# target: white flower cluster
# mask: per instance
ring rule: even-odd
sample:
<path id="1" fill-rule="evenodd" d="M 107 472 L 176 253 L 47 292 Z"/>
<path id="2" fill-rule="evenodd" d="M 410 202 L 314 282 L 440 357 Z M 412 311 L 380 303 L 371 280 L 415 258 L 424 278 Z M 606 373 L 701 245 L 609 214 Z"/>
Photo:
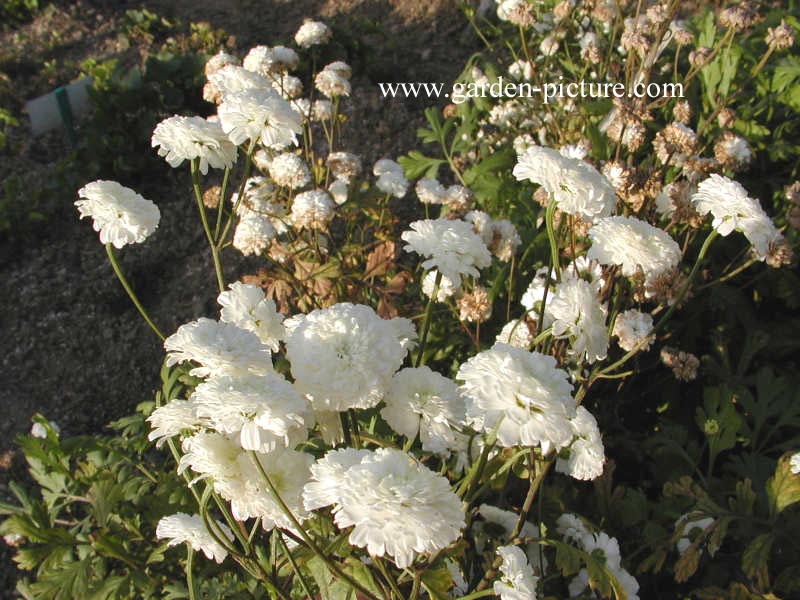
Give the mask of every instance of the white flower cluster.
<path id="1" fill-rule="evenodd" d="M 504 262 L 508 262 L 516 253 L 521 241 L 515 226 L 507 219 L 494 220 L 488 214 L 482 211 L 470 211 L 464 216 L 465 220 L 472 223 L 474 231 L 480 236 L 484 243 L 497 258 Z"/>
<path id="2" fill-rule="evenodd" d="M 557 339 L 570 339 L 569 353 L 575 355 L 581 360 L 585 359 L 589 363 L 593 363 L 606 357 L 609 342 L 607 330 L 605 325 L 606 309 L 598 300 L 596 286 L 584 280 L 573 277 L 566 277 L 552 289 L 552 298 L 545 304 L 544 326 L 552 328 L 552 334 Z"/>

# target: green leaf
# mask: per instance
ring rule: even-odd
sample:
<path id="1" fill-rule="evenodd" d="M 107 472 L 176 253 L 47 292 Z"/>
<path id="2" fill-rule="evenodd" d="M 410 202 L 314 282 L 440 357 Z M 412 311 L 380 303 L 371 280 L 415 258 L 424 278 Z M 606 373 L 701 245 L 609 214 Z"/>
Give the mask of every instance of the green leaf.
<path id="1" fill-rule="evenodd" d="M 424 155 L 418 151 L 414 150 L 399 158 L 398 163 L 402 166 L 405 176 L 411 179 L 423 176 L 430 178 L 436 178 L 438 174 L 438 170 L 441 165 L 446 163 L 446 160 L 429 157 Z"/>
<path id="2" fill-rule="evenodd" d="M 755 538 L 747 547 L 742 555 L 741 563 L 744 573 L 749 577 L 755 579 L 759 582 L 759 587 L 767 587 L 769 579 L 768 570 L 768 561 L 774 538 L 772 533 L 764 533 Z"/>
<path id="3" fill-rule="evenodd" d="M 771 515 L 775 517 L 790 505 L 800 501 L 800 474 L 792 474 L 790 462 L 794 452 L 788 452 L 779 459 L 777 467 L 774 474 L 767 483 L 766 488 L 771 510 Z"/>
<path id="4" fill-rule="evenodd" d="M 30 586 L 31 590 L 39 600 L 73 600 L 79 598 L 86 598 L 89 587 L 92 563 L 92 557 L 66 563 L 59 569 L 49 569 L 42 572 L 37 581 Z"/>
<path id="5" fill-rule="evenodd" d="M 436 568 L 429 568 L 424 571 L 421 577 L 421 582 L 423 587 L 434 600 L 445 600 L 449 599 L 448 590 L 452 587 L 453 581 L 446 566 L 442 565 Z"/>

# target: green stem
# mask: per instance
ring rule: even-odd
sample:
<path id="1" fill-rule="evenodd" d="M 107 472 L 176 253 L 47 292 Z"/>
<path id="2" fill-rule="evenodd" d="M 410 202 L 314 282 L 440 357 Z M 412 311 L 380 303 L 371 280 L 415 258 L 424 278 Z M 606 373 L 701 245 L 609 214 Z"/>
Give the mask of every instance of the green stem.
<path id="1" fill-rule="evenodd" d="M 391 589 L 392 598 L 397 597 L 398 600 L 403 600 L 403 596 L 394 578 L 390 576 L 383 561 L 380 557 L 376 557 L 374 561 L 379 571 Z"/>
<path id="2" fill-rule="evenodd" d="M 472 600 L 496 595 L 492 589 L 485 589 L 480 591 L 474 592 L 464 596 L 459 597 L 457 600 Z"/>
<path id="3" fill-rule="evenodd" d="M 555 201 L 551 198 L 546 211 L 546 226 L 549 244 L 550 248 L 552 265 L 556 275 L 556 281 L 560 281 L 560 269 L 558 247 L 553 224 L 556 205 Z"/>
<path id="4" fill-rule="evenodd" d="M 424 352 L 431 321 L 432 309 L 433 305 L 437 298 L 442 278 L 442 274 L 441 271 L 437 271 L 433 290 L 426 307 L 423 328 L 419 349 L 414 366 L 419 368 L 424 362 Z"/>
<path id="5" fill-rule="evenodd" d="M 283 552 L 289 561 L 294 572 L 298 578 L 304 591 L 309 599 L 315 597 L 311 592 L 308 584 L 305 578 L 301 572 L 282 535 L 278 529 L 276 528 L 275 533 L 281 546 Z"/>
<path id="6" fill-rule="evenodd" d="M 412 586 L 412 590 L 408 600 L 417 600 L 419 596 L 421 584 L 421 574 L 419 571 L 415 571 Z"/>
<path id="7" fill-rule="evenodd" d="M 220 191 L 218 205 L 217 209 L 218 209 L 215 226 L 214 238 L 219 241 L 219 237 L 224 209 L 225 201 L 230 174 L 230 168 L 226 167 L 224 173 Z"/>
<path id="8" fill-rule="evenodd" d="M 252 140 L 248 149 L 245 159 L 242 181 L 239 188 L 236 202 L 233 207 L 221 235 L 216 237 L 216 246 L 218 249 L 222 247 L 232 224 L 238 208 L 242 201 L 244 196 L 244 190 L 251 170 L 252 158 L 256 145 L 256 140 Z M 224 202 L 224 198 L 221 197 L 221 202 Z"/>
<path id="9" fill-rule="evenodd" d="M 523 506 L 513 529 L 508 537 L 508 543 L 513 544 L 515 539 L 518 537 L 523 528 L 532 505 L 538 491 L 553 462 L 552 459 L 538 464 L 539 470 L 533 475 L 537 463 L 533 448 L 530 449 L 529 460 L 529 488 Z M 489 570 L 487 570 L 479 583 L 476 587 L 476 591 L 484 590 L 489 584 L 492 579 L 496 576 L 496 572 L 502 563 L 502 559 L 497 557 Z"/>
<path id="10" fill-rule="evenodd" d="M 224 291 L 225 285 L 219 256 L 219 252 L 210 229 L 204 205 L 202 199 L 202 193 L 200 188 L 198 164 L 198 159 L 193 159 L 191 163 L 191 171 L 192 183 L 196 200 L 202 223 L 212 255 L 218 286 L 220 293 Z"/>
<path id="11" fill-rule="evenodd" d="M 190 544 L 187 543 L 187 556 L 185 568 L 188 588 L 189 600 L 197 600 L 198 594 L 192 571 L 194 552 Z"/>
<path id="12" fill-rule="evenodd" d="M 164 342 L 165 337 L 150 318 L 138 299 L 127 280 L 124 276 L 116 260 L 111 243 L 105 245 L 108 257 L 114 271 L 120 282 L 140 314 L 156 335 Z"/>

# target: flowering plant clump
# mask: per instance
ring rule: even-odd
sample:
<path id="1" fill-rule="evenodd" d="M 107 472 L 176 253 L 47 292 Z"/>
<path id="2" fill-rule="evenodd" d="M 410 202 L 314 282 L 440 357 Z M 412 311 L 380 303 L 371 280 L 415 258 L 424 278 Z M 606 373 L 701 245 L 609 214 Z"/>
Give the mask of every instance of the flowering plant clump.
<path id="1" fill-rule="evenodd" d="M 465 10 L 471 25 L 492 52 L 465 70 L 464 82 L 490 85 L 502 73 L 541 85 L 549 78 L 584 74 L 597 82 L 675 79 L 710 102 L 620 98 L 583 108 L 573 99 L 547 107 L 528 99 L 474 98 L 474 102 L 425 111 L 430 127 L 419 132 L 423 142 L 438 144 L 441 158 L 418 153 L 368 164 L 342 141 L 349 97 L 356 95 L 350 66 L 337 60 L 316 71 L 316 53 L 333 35 L 324 23 L 306 20 L 294 36 L 296 48 L 256 46 L 242 60 L 223 53 L 207 61 L 205 96 L 217 106 L 211 118 L 170 116 L 155 127 L 151 143 L 173 169 L 187 162 L 194 198 L 216 278 L 218 310 L 163 334 L 122 274 L 111 249 L 153 234 L 159 212 L 133 191 L 108 181 L 86 185 L 77 204 L 82 216 L 92 215 L 120 281 L 163 345 L 162 388 L 138 419 L 150 444 L 174 460 L 166 473 L 148 474 L 151 487 L 171 476 L 173 495 L 147 533 L 164 542 L 155 563 L 185 542 L 185 597 L 210 597 L 212 579 L 218 597 L 410 599 L 655 598 L 670 580 L 682 596 L 777 598 L 797 591 L 796 515 L 786 509 L 800 500 L 800 441 L 788 433 L 800 418 L 789 378 L 754 370 L 764 342 L 750 336 L 735 362 L 717 330 L 712 344 L 698 344 L 705 311 L 718 310 L 731 280 L 751 268 L 769 276 L 791 262 L 794 237 L 736 178 L 757 156 L 745 137 L 719 125 L 742 50 L 732 54 L 736 35 L 760 21 L 756 6 L 742 5 L 704 16 L 679 14 L 677 3 L 530 2 L 498 1 L 495 16 Z M 793 34 L 784 22 L 769 32 L 767 54 L 747 68 L 757 77 Z M 230 282 L 222 253 L 259 262 L 258 272 Z M 697 393 L 697 374 L 725 378 Z M 58 437 L 47 427 L 45 441 L 53 445 Z M 108 548 L 127 559 L 124 544 Z M 738 290 L 737 312 L 747 303 Z"/>

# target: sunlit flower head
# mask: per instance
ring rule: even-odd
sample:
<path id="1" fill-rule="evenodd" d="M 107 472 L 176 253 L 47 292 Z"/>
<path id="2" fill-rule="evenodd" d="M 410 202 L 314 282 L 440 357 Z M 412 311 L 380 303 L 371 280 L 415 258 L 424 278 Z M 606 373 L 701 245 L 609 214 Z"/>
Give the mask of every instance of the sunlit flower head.
<path id="1" fill-rule="evenodd" d="M 272 369 L 270 351 L 253 332 L 247 331 L 229 323 L 215 321 L 205 317 L 178 327 L 177 332 L 167 338 L 163 344 L 167 353 L 167 366 L 191 361 L 197 364 L 189 373 L 194 376 L 201 377 L 223 375 L 244 375 L 250 373 L 261 374 Z"/>
<path id="2" fill-rule="evenodd" d="M 292 223 L 298 228 L 306 228 L 318 230 L 325 230 L 328 223 L 335 217 L 335 204 L 328 191 L 317 189 L 301 193 L 296 196 L 292 202 L 291 217 Z"/>
<path id="3" fill-rule="evenodd" d="M 160 211 L 156 205 L 131 189 L 123 186 L 117 182 L 100 180 L 87 184 L 78 191 L 79 199 L 75 203 L 81 218 L 92 217 L 94 230 L 99 232 L 100 241 L 104 244 L 111 244 L 118 249 L 132 243 L 141 243 L 154 232 L 160 222 Z"/>
<path id="4" fill-rule="evenodd" d="M 345 63 L 338 61 L 328 65 L 315 76 L 315 86 L 318 91 L 328 98 L 331 99 L 343 96 L 349 96 L 351 92 L 351 82 L 350 84 L 351 70 Z"/>
<path id="5" fill-rule="evenodd" d="M 175 399 L 166 404 L 156 408 L 147 419 L 151 429 L 147 439 L 151 441 L 156 440 L 156 446 L 160 447 L 169 438 L 182 434 L 191 434 L 197 431 L 202 424 L 195 414 L 193 404 L 187 400 Z"/>
<path id="6" fill-rule="evenodd" d="M 617 337 L 619 345 L 624 351 L 630 351 L 639 344 L 643 344 L 638 348 L 642 351 L 648 350 L 652 342 L 653 320 L 651 314 L 641 312 L 635 309 L 630 309 L 617 315 L 612 332 L 612 335 Z"/>
<path id="7" fill-rule="evenodd" d="M 573 428 L 574 440 L 566 451 L 562 450 L 561 455 L 566 454 L 566 457 L 560 455 L 556 463 L 556 470 L 580 480 L 592 480 L 602 475 L 605 461 L 604 447 L 595 417 L 586 409 L 582 406 L 577 406 L 575 416 L 570 420 Z"/>
<path id="8" fill-rule="evenodd" d="M 293 153 L 285 152 L 274 157 L 270 163 L 269 168 L 269 172 L 270 176 L 277 185 L 293 189 L 299 189 L 311 182 L 311 176 L 308 167 L 303 159 Z"/>
<path id="9" fill-rule="evenodd" d="M 530 352 L 504 344 L 495 344 L 491 349 L 481 352 L 461 365 L 456 378 L 463 381 L 462 392 L 467 401 L 468 417 L 485 432 L 491 432 L 497 427 L 497 441 L 503 446 L 540 446 L 544 454 L 563 447 L 572 440 L 572 428 L 570 420 L 575 415 L 575 402 L 571 395 L 572 388 L 566 372 L 557 368 L 555 358 L 535 352 Z"/>
<path id="10" fill-rule="evenodd" d="M 497 549 L 497 554 L 503 559 L 500 568 L 501 578 L 493 583 L 493 592 L 503 600 L 537 600 L 537 585 L 538 577 L 535 576 L 523 550 L 517 546 L 502 546 Z"/>
<path id="11" fill-rule="evenodd" d="M 398 163 L 389 159 L 380 159 L 375 164 L 373 170 L 374 175 L 378 178 L 375 185 L 382 191 L 395 197 L 400 198 L 404 197 L 410 184 L 404 176 L 402 168 Z"/>
<path id="12" fill-rule="evenodd" d="M 451 488 L 447 479 L 433 472 L 400 450 L 387 448 L 374 451 L 331 451 L 312 467 L 312 483 L 307 486 L 304 494 L 305 506 L 310 510 L 333 504 L 334 521 L 340 529 L 353 528 L 348 539 L 352 545 L 366 548 L 369 554 L 377 557 L 388 556 L 401 569 L 409 567 L 417 555 L 429 555 L 445 548 L 459 538 L 465 523 L 460 501 Z M 314 487 L 314 482 L 326 484 L 321 487 Z M 319 494 L 324 489 L 327 495 Z"/>
<path id="13" fill-rule="evenodd" d="M 412 440 L 419 434 L 423 450 L 446 455 L 455 445 L 455 429 L 459 429 L 465 425 L 465 405 L 456 383 L 424 366 L 417 368 L 406 368 L 395 374 L 384 398 L 386 405 L 381 411 L 381 415 L 395 431 Z"/>
<path id="14" fill-rule="evenodd" d="M 584 280 L 575 278 L 565 278 L 552 289 L 552 296 L 546 301 L 544 327 L 552 327 L 552 335 L 557 339 L 570 339 L 569 353 L 575 355 L 578 359 L 593 363 L 606 357 L 609 341 L 605 323 L 606 309 L 597 298 L 597 287 Z"/>
<path id="15" fill-rule="evenodd" d="M 281 149 L 297 142 L 296 135 L 301 133 L 301 116 L 291 108 L 288 102 L 273 92 L 269 92 L 259 89 L 250 89 L 226 95 L 217 110 L 222 128 L 233 143 L 238 145 L 259 140 L 264 146 L 275 149 Z"/>
<path id="16" fill-rule="evenodd" d="M 190 515 L 182 513 L 160 518 L 156 530 L 156 539 L 169 539 L 168 547 L 187 542 L 195 552 L 202 551 L 209 560 L 214 560 L 218 563 L 222 563 L 227 556 L 227 550 L 209 533 L 203 520 L 199 515 Z M 216 520 L 216 527 L 217 535 L 221 534 L 230 541 L 234 540 L 230 528 Z"/>
<path id="17" fill-rule="evenodd" d="M 209 82 L 217 88 L 223 98 L 228 95 L 243 91 L 252 89 L 261 90 L 268 93 L 274 93 L 270 80 L 257 73 L 236 65 L 228 65 L 208 75 Z"/>
<path id="18" fill-rule="evenodd" d="M 258 255 L 268 248 L 272 239 L 277 235 L 276 229 L 269 218 L 253 212 L 246 214 L 240 218 L 235 230 L 232 245 L 244 255 Z"/>
<path id="19" fill-rule="evenodd" d="M 411 222 L 411 231 L 404 231 L 401 237 L 407 244 L 403 249 L 415 252 L 428 259 L 421 263 L 424 269 L 436 269 L 452 282 L 460 282 L 461 274 L 479 278 L 479 269 L 487 267 L 491 264 L 491 254 L 479 236 L 474 233 L 470 224 L 462 221 L 439 219 L 429 220 Z"/>
<path id="20" fill-rule="evenodd" d="M 243 449 L 269 452 L 277 448 L 292 448 L 307 438 L 307 429 L 313 425 L 313 417 L 306 400 L 279 374 L 268 370 L 264 375 L 226 376 L 213 377 L 197 386 L 191 397 L 196 416 L 209 427 L 221 433 L 239 436 L 239 442 Z"/>
<path id="21" fill-rule="evenodd" d="M 519 157 L 512 174 L 519 180 L 529 180 L 542 186 L 547 192 L 551 201 L 555 202 L 560 210 L 566 213 L 579 216 L 589 221 L 612 214 L 616 203 L 616 192 L 606 178 L 587 163 L 578 159 L 565 157 L 556 150 L 540 146 L 530 146 Z"/>
<path id="22" fill-rule="evenodd" d="M 420 201 L 424 204 L 441 204 L 445 201 L 446 193 L 446 188 L 439 182 L 435 179 L 427 178 L 423 178 L 418 181 L 415 187 L 415 191 Z"/>
<path id="23" fill-rule="evenodd" d="M 675 268 L 681 260 L 681 250 L 677 243 L 664 231 L 634 217 L 615 216 L 599 219 L 587 234 L 593 243 L 586 256 L 591 260 L 595 260 L 604 265 L 620 265 L 624 276 L 633 276 L 640 268 L 648 282 L 662 274 Z"/>
<path id="24" fill-rule="evenodd" d="M 440 279 L 439 286 L 435 300 L 438 302 L 444 302 L 448 298 L 458 293 L 459 289 L 449 278 L 442 276 Z M 432 298 L 434 291 L 438 271 L 434 269 L 426 273 L 422 282 L 422 291 L 425 296 Z"/>
<path id="25" fill-rule="evenodd" d="M 309 19 L 305 19 L 300 27 L 295 34 L 294 39 L 298 46 L 304 48 L 308 48 L 315 45 L 323 44 L 331 39 L 332 33 L 329 27 L 322 22 Z"/>
<path id="26" fill-rule="evenodd" d="M 279 349 L 279 342 L 284 339 L 283 315 L 277 312 L 275 303 L 271 298 L 266 298 L 263 289 L 255 285 L 236 282 L 229 286 L 229 289 L 219 294 L 217 300 L 221 307 L 220 320 L 226 322 L 231 323 L 245 330 L 251 331 L 257 335 L 263 344 L 276 353 Z"/>
<path id="27" fill-rule="evenodd" d="M 264 46 L 256 46 L 250 50 L 244 59 L 242 64 L 245 69 L 259 74 L 268 78 L 273 75 L 294 69 L 297 65 L 299 61 L 299 57 L 295 51 L 289 48 L 282 46 L 276 46 L 272 48 Z"/>
<path id="28" fill-rule="evenodd" d="M 237 148 L 228 138 L 218 122 L 207 120 L 201 117 L 173 116 L 162 121 L 155 127 L 151 142 L 152 146 L 159 148 L 158 153 L 173 167 L 178 167 L 184 160 L 191 161 L 198 158 L 200 172 L 206 175 L 209 166 L 219 169 L 231 168 L 236 159 Z"/>
<path id="29" fill-rule="evenodd" d="M 759 258 L 765 259 L 769 251 L 770 244 L 775 243 L 782 236 L 760 205 L 758 201 L 748 196 L 747 192 L 741 184 L 721 175 L 713 174 L 698 185 L 697 191 L 691 198 L 691 202 L 700 215 L 713 214 L 712 226 L 720 235 L 726 236 L 735 230 L 743 233 L 751 243 Z"/>
<path id="30" fill-rule="evenodd" d="M 353 408 L 368 408 L 380 403 L 390 383 L 392 375 L 401 367 L 408 350 L 413 345 L 416 335 L 412 322 L 404 318 L 382 319 L 369 306 L 340 303 L 328 308 L 315 310 L 306 315 L 299 315 L 286 321 L 290 332 L 286 341 L 286 352 L 297 389 L 309 397 L 315 409 L 343 411 Z"/>

